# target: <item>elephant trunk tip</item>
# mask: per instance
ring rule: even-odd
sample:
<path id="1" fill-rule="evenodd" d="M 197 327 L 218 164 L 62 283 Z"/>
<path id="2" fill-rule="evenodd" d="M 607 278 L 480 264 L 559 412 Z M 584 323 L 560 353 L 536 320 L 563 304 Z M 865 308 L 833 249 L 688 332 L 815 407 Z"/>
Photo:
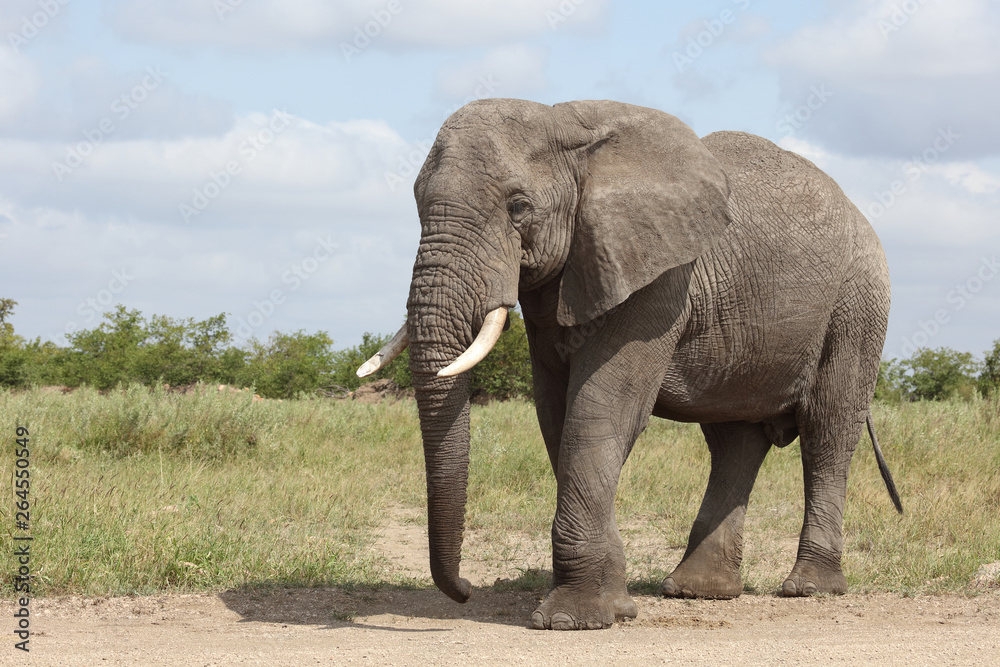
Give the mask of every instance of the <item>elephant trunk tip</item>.
<path id="1" fill-rule="evenodd" d="M 434 581 L 438 588 L 449 597 L 455 601 L 464 604 L 469 600 L 472 591 L 472 587 L 469 581 L 464 578 L 441 576 L 432 572 Z"/>

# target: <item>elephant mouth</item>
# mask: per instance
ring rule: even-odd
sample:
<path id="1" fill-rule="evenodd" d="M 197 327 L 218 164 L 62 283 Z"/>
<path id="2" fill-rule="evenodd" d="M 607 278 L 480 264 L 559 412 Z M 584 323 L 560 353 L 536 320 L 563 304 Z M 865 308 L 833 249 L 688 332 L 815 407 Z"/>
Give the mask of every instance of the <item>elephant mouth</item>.
<path id="1" fill-rule="evenodd" d="M 496 344 L 503 330 L 507 315 L 507 308 L 502 306 L 489 312 L 484 320 L 483 326 L 473 342 L 464 352 L 447 366 L 437 372 L 437 377 L 451 377 L 469 370 L 483 360 Z M 356 370 L 357 377 L 366 377 L 384 368 L 408 347 L 409 343 L 406 324 L 404 324 L 388 343 Z"/>

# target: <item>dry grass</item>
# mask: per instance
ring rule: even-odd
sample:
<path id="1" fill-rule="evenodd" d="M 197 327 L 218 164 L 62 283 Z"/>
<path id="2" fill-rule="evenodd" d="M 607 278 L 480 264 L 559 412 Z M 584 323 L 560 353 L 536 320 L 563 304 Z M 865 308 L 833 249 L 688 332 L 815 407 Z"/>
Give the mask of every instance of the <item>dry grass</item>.
<path id="1" fill-rule="evenodd" d="M 373 406 L 323 401 L 253 402 L 248 394 L 172 395 L 135 388 L 103 397 L 86 389 L 67 396 L 39 391 L 0 394 L 0 430 L 12 445 L 16 423 L 31 430 L 33 569 L 36 593 L 105 595 L 173 590 L 206 590 L 274 584 L 346 586 L 414 584 L 387 573 L 386 562 L 370 548 L 388 507 L 424 507 L 424 480 L 417 414 L 412 401 Z M 908 512 L 898 517 L 887 497 L 866 438 L 861 443 L 853 463 L 845 521 L 845 568 L 852 591 L 963 592 L 978 566 L 1000 559 L 1000 401 L 875 405 L 876 426 Z M 654 420 L 636 446 L 621 478 L 617 508 L 634 588 L 651 591 L 679 559 L 708 477 L 708 455 L 698 426 Z M 482 544 L 495 536 L 498 558 L 508 558 L 513 535 L 532 543 L 546 539 L 554 508 L 555 486 L 531 404 L 517 401 L 473 408 L 468 524 Z M 744 569 L 747 590 L 775 591 L 792 564 L 802 515 L 802 472 L 796 444 L 768 455 L 748 509 Z M 0 507 L 0 521 L 13 532 L 12 502 Z M 0 461 L 10 471 L 13 447 L 4 447 Z"/>

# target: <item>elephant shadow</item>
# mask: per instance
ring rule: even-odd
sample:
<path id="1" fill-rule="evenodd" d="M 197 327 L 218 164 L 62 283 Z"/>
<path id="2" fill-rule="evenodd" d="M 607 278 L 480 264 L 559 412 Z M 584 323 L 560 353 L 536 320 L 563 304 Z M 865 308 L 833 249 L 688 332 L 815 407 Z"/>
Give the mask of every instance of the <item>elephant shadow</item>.
<path id="1" fill-rule="evenodd" d="M 325 588 L 301 588 L 268 581 L 254 582 L 219 593 L 219 598 L 227 608 L 240 616 L 240 622 L 253 622 L 289 625 L 308 625 L 326 629 L 357 627 L 406 632 L 428 632 L 445 630 L 449 627 L 434 627 L 433 620 L 451 621 L 460 620 L 524 627 L 525 621 L 547 591 L 547 587 L 534 588 L 536 579 L 532 578 L 529 584 L 518 580 L 475 589 L 472 598 L 465 604 L 455 603 L 431 585 L 421 586 L 380 585 L 376 587 L 349 584 Z M 427 619 L 426 628 L 397 628 L 399 618 Z"/>

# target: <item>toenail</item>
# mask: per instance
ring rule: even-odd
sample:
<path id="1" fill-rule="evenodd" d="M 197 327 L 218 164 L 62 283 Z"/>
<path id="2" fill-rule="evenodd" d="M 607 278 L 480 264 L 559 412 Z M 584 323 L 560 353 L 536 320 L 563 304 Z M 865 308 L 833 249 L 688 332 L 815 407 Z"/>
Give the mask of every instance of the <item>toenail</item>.
<path id="1" fill-rule="evenodd" d="M 554 630 L 574 630 L 577 628 L 577 624 L 574 618 L 570 615 L 564 612 L 557 612 L 551 616 L 551 628 Z"/>

